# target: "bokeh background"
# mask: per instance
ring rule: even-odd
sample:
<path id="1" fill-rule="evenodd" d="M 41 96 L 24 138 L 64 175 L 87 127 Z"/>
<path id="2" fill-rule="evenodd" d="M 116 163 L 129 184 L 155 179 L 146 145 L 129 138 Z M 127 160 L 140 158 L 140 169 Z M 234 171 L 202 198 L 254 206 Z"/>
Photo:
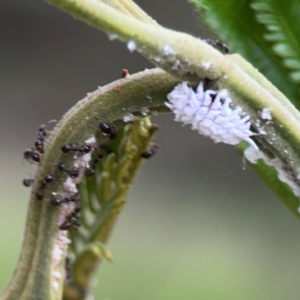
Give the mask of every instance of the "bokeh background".
<path id="1" fill-rule="evenodd" d="M 162 127 L 155 138 L 161 147 L 159 154 L 145 163 L 122 213 L 109 245 L 114 257 L 114 263 L 104 262 L 94 283 L 95 299 L 106 300 L 180 300 L 185 299 L 224 300 L 228 299 L 294 300 L 300 297 L 299 281 L 300 275 L 300 223 L 264 185 L 248 166 L 244 168 L 243 160 L 232 146 L 218 145 L 173 121 L 171 114 L 152 119 Z M 120 77 L 121 69 L 128 68 L 132 73 L 152 66 L 137 53 L 130 54 L 123 43 L 109 41 L 107 36 L 59 11 L 40 0 L 1 0 L 0 5 L 0 176 L 0 291 L 4 288 L 11 275 L 20 250 L 29 194 L 29 190 L 22 186 L 21 179 L 32 170 L 22 161 L 22 150 L 33 144 L 38 125 L 52 119 L 57 119 L 88 92 Z M 194 13 L 185 0 L 138 0 L 139 4 L 160 23 L 168 27 L 203 37 L 208 37 L 199 24 Z"/>

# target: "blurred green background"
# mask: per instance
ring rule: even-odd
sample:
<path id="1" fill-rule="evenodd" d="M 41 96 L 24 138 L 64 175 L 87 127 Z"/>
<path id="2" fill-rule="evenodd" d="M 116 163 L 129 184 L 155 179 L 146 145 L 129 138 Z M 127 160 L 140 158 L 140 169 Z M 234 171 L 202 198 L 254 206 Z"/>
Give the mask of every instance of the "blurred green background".
<path id="1" fill-rule="evenodd" d="M 116 227 L 109 246 L 114 256 L 114 263 L 103 263 L 94 285 L 95 299 L 106 300 L 178 300 L 187 299 L 232 300 L 237 299 L 292 300 L 300 298 L 299 280 L 300 274 L 300 223 L 260 181 L 248 166 L 244 170 L 244 162 L 233 147 L 218 145 L 173 121 L 171 116 L 154 117 L 153 121 L 162 127 L 155 138 L 161 147 L 159 154 L 144 165 Z M 109 41 L 107 36 L 51 7 L 41 0 L 1 0 L 0 5 L 0 134 L 1 138 L 0 151 L 0 290 L 4 288 L 12 273 L 20 250 L 29 191 L 21 185 L 22 178 L 33 170 L 22 161 L 22 151 L 33 144 L 38 125 L 52 119 L 59 119 L 71 106 L 88 92 L 113 80 L 118 79 L 123 68 L 128 68 L 132 73 L 152 66 L 136 53 L 130 54 L 123 43 Z M 160 23 L 168 27 L 203 37 L 208 37 L 197 23 L 194 13 L 184 0 L 139 0 L 139 4 Z"/>

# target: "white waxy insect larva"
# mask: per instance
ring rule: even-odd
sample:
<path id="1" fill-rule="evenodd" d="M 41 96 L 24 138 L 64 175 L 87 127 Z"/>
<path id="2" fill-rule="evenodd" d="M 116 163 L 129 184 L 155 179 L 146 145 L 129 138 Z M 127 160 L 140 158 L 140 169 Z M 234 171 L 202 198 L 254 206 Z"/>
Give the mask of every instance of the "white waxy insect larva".
<path id="1" fill-rule="evenodd" d="M 211 90 L 203 91 L 203 83 L 200 83 L 195 91 L 185 83 L 181 83 L 175 87 L 173 91 L 168 96 L 169 101 L 165 104 L 175 113 L 175 120 L 187 124 L 191 124 L 193 130 L 197 130 L 201 134 L 207 136 L 213 139 L 216 143 L 221 142 L 232 145 L 238 144 L 242 139 L 251 145 L 244 152 L 244 157 L 249 161 L 254 164 L 261 158 L 266 164 L 275 168 L 277 172 L 278 179 L 289 186 L 296 197 L 300 197 L 300 188 L 293 175 L 288 172 L 285 167 L 283 162 L 278 158 L 269 158 L 260 150 L 251 138 L 255 133 L 251 132 L 250 128 L 251 124 L 250 120 L 250 116 L 244 113 L 240 106 L 231 107 L 232 102 L 226 90 L 216 91 Z M 264 108 L 260 113 L 260 118 L 268 122 L 272 121 L 271 108 Z M 260 134 L 267 134 L 260 126 L 260 121 L 256 119 L 255 124 L 259 129 Z M 300 204 L 298 210 L 300 214 Z M 283 152 L 288 153 L 286 149 Z"/>
<path id="2" fill-rule="evenodd" d="M 184 82 L 176 86 L 172 92 L 168 96 L 169 101 L 165 104 L 175 113 L 175 120 L 182 122 L 185 124 L 191 124 L 193 130 L 197 130 L 201 134 L 211 137 L 216 143 L 221 142 L 232 145 L 236 145 L 243 140 L 247 142 L 256 149 L 258 148 L 254 141 L 250 138 L 253 134 L 250 129 L 251 124 L 249 115 L 244 114 L 241 107 L 231 107 L 232 101 L 229 96 L 227 90 L 214 91 L 212 90 L 203 91 L 203 83 L 200 83 L 195 91 Z"/>

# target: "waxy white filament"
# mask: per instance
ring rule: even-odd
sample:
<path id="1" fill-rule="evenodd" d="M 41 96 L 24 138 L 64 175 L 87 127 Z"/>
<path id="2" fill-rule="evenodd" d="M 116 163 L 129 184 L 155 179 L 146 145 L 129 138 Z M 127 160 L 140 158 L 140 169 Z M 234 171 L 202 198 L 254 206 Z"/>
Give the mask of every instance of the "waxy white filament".
<path id="1" fill-rule="evenodd" d="M 253 134 L 250 130 L 250 116 L 244 114 L 241 107 L 238 106 L 233 108 L 230 107 L 231 99 L 230 99 L 226 90 L 215 91 L 211 90 L 203 91 L 203 85 L 201 82 L 195 91 L 184 82 L 176 86 L 172 92 L 168 96 L 169 102 L 165 103 L 175 114 L 175 120 L 182 122 L 185 124 L 191 124 L 193 130 L 198 130 L 198 132 L 213 139 L 216 143 L 221 142 L 232 145 L 236 145 L 243 140 L 247 142 L 256 149 L 258 148 L 254 141 L 250 138 Z"/>

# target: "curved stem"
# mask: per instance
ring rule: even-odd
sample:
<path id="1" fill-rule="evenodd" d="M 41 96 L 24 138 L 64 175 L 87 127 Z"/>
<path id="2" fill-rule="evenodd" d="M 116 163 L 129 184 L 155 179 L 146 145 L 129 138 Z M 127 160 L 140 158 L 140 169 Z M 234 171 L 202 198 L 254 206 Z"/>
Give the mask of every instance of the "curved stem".
<path id="1" fill-rule="evenodd" d="M 163 71 L 156 69 L 142 72 L 117 81 L 95 91 L 92 95 L 81 100 L 70 110 L 56 126 L 46 146 L 45 153 L 37 172 L 35 185 L 32 192 L 28 210 L 24 240 L 20 257 L 14 274 L 7 288 L 0 298 L 2 300 L 13 299 L 61 299 L 62 291 L 62 283 L 56 291 L 51 284 L 51 266 L 53 258 L 53 250 L 55 238 L 58 231 L 57 225 L 59 212 L 57 208 L 50 206 L 49 202 L 52 192 L 59 192 L 66 177 L 57 168 L 57 163 L 63 160 L 66 165 L 72 164 L 72 157 L 66 158 L 60 150 L 62 145 L 68 143 L 77 145 L 83 144 L 86 139 L 94 135 L 100 122 L 111 122 L 117 120 L 130 113 L 138 113 L 144 108 L 149 108 L 149 113 L 156 113 L 165 112 L 164 102 L 168 93 L 178 82 Z M 44 201 L 36 201 L 35 192 L 38 188 L 39 182 L 46 174 L 51 174 L 55 179 L 51 186 L 44 190 Z M 62 262 L 61 271 L 64 275 L 64 262 Z"/>
<path id="2" fill-rule="evenodd" d="M 111 1 L 112 6 L 119 8 L 125 12 L 123 13 L 99 0 L 47 0 L 53 4 L 74 16 L 126 42 L 131 41 L 131 49 L 135 48 L 154 63 L 179 79 L 195 83 L 204 78 L 211 80 L 211 85 L 228 89 L 235 105 L 241 106 L 244 112 L 251 116 L 252 125 L 259 131 L 258 112 L 265 108 L 272 109 L 272 121 L 264 125 L 265 135 L 257 135 L 256 139 L 263 151 L 270 152 L 281 160 L 287 170 L 291 172 L 295 181 L 300 185 L 300 155 L 298 150 L 300 146 L 300 115 L 287 99 L 258 72 L 241 60 L 223 55 L 201 40 L 185 34 L 172 31 L 143 20 L 143 16 L 125 5 L 117 6 L 117 1 Z M 30 203 L 22 252 L 13 279 L 0 299 L 61 299 L 62 285 L 55 291 L 51 285 L 50 275 L 54 241 L 57 231 L 58 210 L 49 206 L 49 199 L 53 191 L 59 191 L 65 178 L 57 169 L 56 163 L 63 160 L 67 165 L 72 162 L 72 158 L 66 159 L 62 155 L 60 148 L 64 143 L 81 144 L 95 132 L 99 122 L 112 122 L 129 113 L 141 114 L 142 108 L 149 108 L 151 114 L 165 111 L 163 104 L 166 95 L 178 81 L 160 70 L 153 70 L 134 75 L 111 84 L 93 93 L 91 97 L 86 97 L 67 113 L 55 129 L 47 145 L 45 155 L 37 173 L 36 183 L 47 174 L 53 175 L 56 179 L 51 185 L 51 189 L 45 189 L 44 202 L 37 202 L 34 196 L 37 184 L 34 187 Z"/>
<path id="3" fill-rule="evenodd" d="M 162 68 L 175 77 L 194 83 L 199 82 L 201 78 L 210 79 L 215 87 L 228 89 L 233 100 L 233 106 L 241 106 L 244 112 L 250 115 L 253 127 L 259 132 L 263 130 L 266 134 L 258 134 L 255 138 L 263 151 L 271 153 L 282 161 L 295 182 L 300 186 L 300 155 L 298 150 L 300 146 L 300 114 L 285 96 L 279 91 L 261 74 L 248 63 L 237 55 L 224 55 L 202 41 L 186 34 L 151 25 L 130 17 L 103 3 L 95 0 L 46 0 L 50 3 L 91 25 L 106 32 L 125 42 L 132 41 L 131 50 L 135 44 L 137 50 L 145 56 L 157 66 Z M 270 109 L 272 113 L 272 122 L 263 125 L 263 129 L 259 124 L 260 120 L 258 113 L 265 108 Z"/>
<path id="4" fill-rule="evenodd" d="M 224 73 L 224 62 L 223 55 L 206 43 L 187 34 L 177 32 L 158 26 L 146 23 L 122 13 L 106 4 L 96 0 L 45 0 L 48 2 L 91 25 L 125 42 L 133 41 L 136 46 L 136 50 L 140 52 L 158 66 L 163 68 L 173 75 L 191 81 L 198 82 L 199 78 L 205 78 L 216 79 Z M 211 67 L 208 69 L 201 67 L 201 61 L 211 61 Z"/>

